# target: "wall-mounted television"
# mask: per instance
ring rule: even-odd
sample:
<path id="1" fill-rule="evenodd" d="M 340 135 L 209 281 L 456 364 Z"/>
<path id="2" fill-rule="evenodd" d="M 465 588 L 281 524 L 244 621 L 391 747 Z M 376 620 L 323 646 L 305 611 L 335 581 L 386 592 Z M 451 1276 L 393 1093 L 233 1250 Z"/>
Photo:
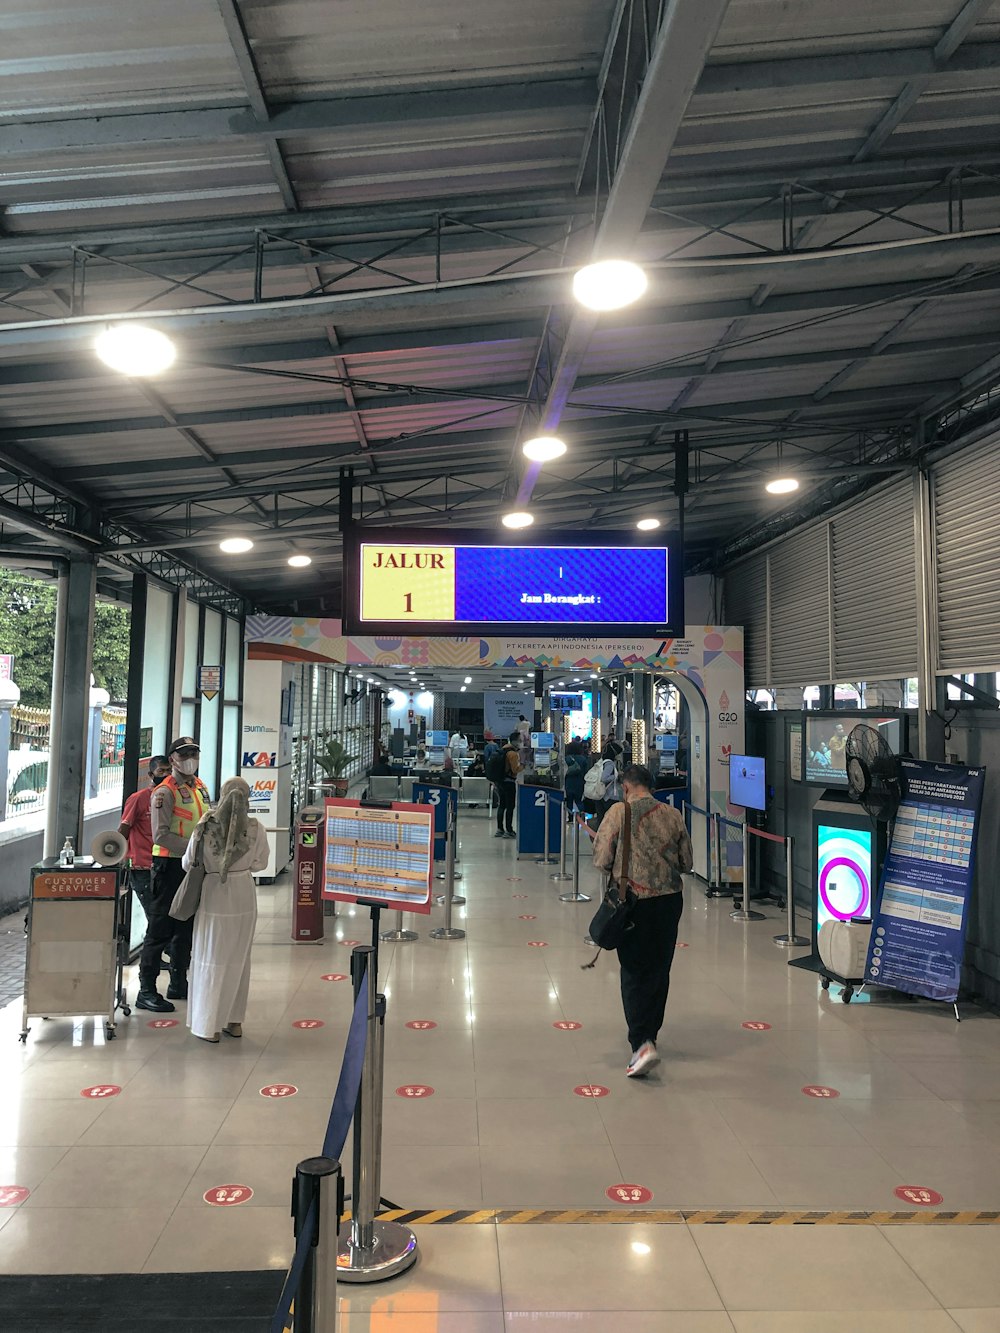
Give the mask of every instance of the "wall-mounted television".
<path id="1" fill-rule="evenodd" d="M 902 715 L 891 716 L 874 713 L 856 713 L 836 712 L 820 713 L 806 712 L 805 717 L 805 782 L 819 786 L 847 788 L 846 759 L 846 743 L 852 729 L 859 724 L 869 726 L 881 735 L 895 754 L 902 754 L 905 744 L 905 719 Z"/>
<path id="2" fill-rule="evenodd" d="M 766 771 L 764 758 L 731 754 L 729 765 L 729 800 L 732 805 L 763 811 L 766 807 Z"/>
<path id="3" fill-rule="evenodd" d="M 495 530 L 396 530 L 358 525 L 344 531 L 344 576 L 343 629 L 348 634 L 534 635 L 547 637 L 622 634 L 663 638 L 684 633 L 683 562 L 680 540 L 675 534 L 593 531 L 583 540 L 577 531 L 510 532 L 501 538 Z"/>

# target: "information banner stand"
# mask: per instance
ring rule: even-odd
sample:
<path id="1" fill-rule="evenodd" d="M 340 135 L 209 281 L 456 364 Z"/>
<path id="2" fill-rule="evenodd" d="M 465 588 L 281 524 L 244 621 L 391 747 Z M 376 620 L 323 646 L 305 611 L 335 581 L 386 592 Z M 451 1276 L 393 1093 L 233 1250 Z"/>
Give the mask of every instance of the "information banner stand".
<path id="1" fill-rule="evenodd" d="M 58 1017 L 96 1016 L 103 1019 L 108 1040 L 114 1038 L 116 1026 L 115 1015 L 121 995 L 119 986 L 120 874 L 118 867 L 106 867 L 90 862 L 62 868 L 54 857 L 32 866 L 28 919 L 28 934 L 21 1042 L 27 1042 L 29 1016 Z"/>
<path id="2" fill-rule="evenodd" d="M 324 869 L 324 829 L 325 811 L 323 806 L 306 806 L 300 810 L 295 829 L 293 907 L 291 940 L 295 943 L 320 944 L 324 939 L 324 905 L 321 897 Z"/>
<path id="3" fill-rule="evenodd" d="M 548 855 L 558 857 L 563 824 L 564 793 L 558 788 L 523 785 L 519 784 L 517 788 L 517 857 L 538 857 L 545 854 L 545 808 L 547 800 L 551 804 L 549 823 Z"/>
<path id="4" fill-rule="evenodd" d="M 459 793 L 457 789 L 423 782 L 415 782 L 413 786 L 413 803 L 432 806 L 434 813 L 434 862 L 442 862 L 446 859 L 445 840 L 449 822 L 453 823 L 457 814 Z"/>

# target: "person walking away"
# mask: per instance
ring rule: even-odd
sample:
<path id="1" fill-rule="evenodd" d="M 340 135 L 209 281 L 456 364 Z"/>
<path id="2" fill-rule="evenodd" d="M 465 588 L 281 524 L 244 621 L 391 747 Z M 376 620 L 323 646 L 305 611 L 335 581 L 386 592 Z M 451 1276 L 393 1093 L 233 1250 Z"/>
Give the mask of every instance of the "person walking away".
<path id="1" fill-rule="evenodd" d="M 218 808 L 202 817 L 182 859 L 185 871 L 198 861 L 205 869 L 200 904 L 195 912 L 187 1025 L 195 1036 L 210 1042 L 219 1042 L 221 1031 L 234 1038 L 241 1037 L 249 990 L 252 946 L 257 916 L 256 884 L 252 876 L 265 868 L 269 858 L 268 838 L 261 823 L 249 815 L 249 784 L 237 776 L 224 783 Z"/>
<path id="2" fill-rule="evenodd" d="M 192 921 L 177 921 L 169 915 L 170 906 L 184 874 L 182 859 L 195 827 L 208 809 L 210 801 L 208 789 L 197 776 L 200 748 L 194 737 L 186 736 L 174 741 L 168 751 L 171 773 L 154 791 L 151 802 L 152 850 L 153 865 L 147 929 L 139 962 L 139 992 L 135 1007 L 159 1013 L 175 1012 L 171 999 L 187 999 L 187 970 L 191 952 Z M 166 1000 L 157 992 L 157 980 L 164 947 L 170 953 L 170 980 Z"/>
<path id="3" fill-rule="evenodd" d="M 517 776 L 521 769 L 519 754 L 520 733 L 515 730 L 510 735 L 507 743 L 501 752 L 501 757 L 503 762 L 501 779 L 497 783 L 499 802 L 497 812 L 497 831 L 495 837 L 514 838 L 513 820 L 517 789 Z"/>
<path id="4" fill-rule="evenodd" d="M 626 1070 L 627 1077 L 643 1076 L 660 1061 L 655 1044 L 663 1022 L 679 922 L 683 908 L 683 874 L 693 868 L 692 846 L 682 815 L 671 806 L 660 803 L 652 795 L 653 776 L 645 766 L 631 765 L 621 775 L 625 801 L 610 807 L 595 837 L 593 855 L 595 867 L 610 871 L 622 894 L 624 823 L 629 818 L 630 851 L 626 878 L 637 899 L 632 910 L 631 924 L 618 949 L 621 978 L 621 993 L 632 1056 Z"/>
<path id="5" fill-rule="evenodd" d="M 519 737 L 515 743 L 522 749 L 530 749 L 531 722 L 523 715 L 519 715 L 519 719 L 516 728 Z"/>
<path id="6" fill-rule="evenodd" d="M 567 748 L 565 758 L 564 790 L 567 819 L 574 813 L 583 811 L 584 784 L 587 767 L 587 757 L 580 744 L 574 740 Z"/>
<path id="7" fill-rule="evenodd" d="M 148 918 L 150 909 L 152 858 L 151 800 L 154 788 L 170 774 L 170 763 L 165 755 L 152 756 L 148 766 L 148 784 L 130 795 L 126 801 L 118 831 L 128 842 L 127 882 Z"/>

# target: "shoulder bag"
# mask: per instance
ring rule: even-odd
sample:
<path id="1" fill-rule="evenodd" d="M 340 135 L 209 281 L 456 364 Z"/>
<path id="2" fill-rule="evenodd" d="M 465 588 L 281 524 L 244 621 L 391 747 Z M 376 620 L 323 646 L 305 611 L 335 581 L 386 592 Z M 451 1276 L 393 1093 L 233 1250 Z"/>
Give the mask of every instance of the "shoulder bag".
<path id="1" fill-rule="evenodd" d="M 630 856 L 632 811 L 630 803 L 625 802 L 621 876 L 617 885 L 610 883 L 607 891 L 590 924 L 588 935 L 599 950 L 591 962 L 582 966 L 583 970 L 593 968 L 602 950 L 614 950 L 618 948 L 628 930 L 634 926 L 631 917 L 636 897 L 631 888 L 628 872 Z"/>
<path id="2" fill-rule="evenodd" d="M 205 869 L 203 855 L 203 833 L 198 839 L 195 848 L 195 859 L 179 885 L 172 902 L 169 913 L 170 917 L 176 920 L 185 921 L 192 918 L 197 911 L 200 903 L 205 875 Z"/>

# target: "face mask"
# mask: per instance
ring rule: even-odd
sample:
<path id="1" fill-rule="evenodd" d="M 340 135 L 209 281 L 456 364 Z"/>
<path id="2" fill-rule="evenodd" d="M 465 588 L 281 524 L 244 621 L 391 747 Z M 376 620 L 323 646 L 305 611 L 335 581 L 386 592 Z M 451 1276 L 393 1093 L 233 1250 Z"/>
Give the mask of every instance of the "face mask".
<path id="1" fill-rule="evenodd" d="M 181 773 L 186 776 L 192 776 L 196 774 L 199 765 L 199 761 L 196 757 L 189 759 L 184 759 L 177 761 L 176 766 Z"/>

